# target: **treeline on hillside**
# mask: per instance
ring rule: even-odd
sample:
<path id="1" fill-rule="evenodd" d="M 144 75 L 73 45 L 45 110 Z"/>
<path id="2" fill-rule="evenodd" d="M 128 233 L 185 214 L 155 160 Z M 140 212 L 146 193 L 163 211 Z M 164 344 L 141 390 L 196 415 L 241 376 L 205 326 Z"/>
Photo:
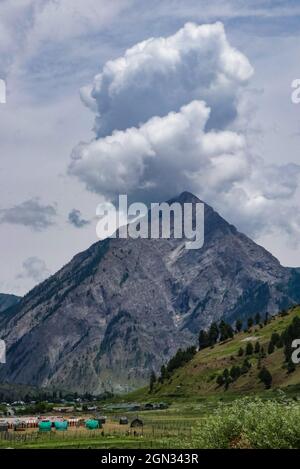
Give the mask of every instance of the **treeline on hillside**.
<path id="1" fill-rule="evenodd" d="M 241 332 L 244 323 L 238 319 L 235 324 L 235 328 L 234 328 L 223 320 L 219 323 L 215 322 L 212 323 L 208 330 L 200 330 L 198 341 L 199 351 L 208 347 L 213 347 L 216 343 L 225 341 L 234 337 L 235 333 Z M 171 377 L 172 373 L 177 369 L 191 360 L 197 351 L 196 346 L 191 346 L 184 350 L 180 348 L 177 352 L 174 357 L 171 358 L 167 364 L 162 366 L 160 371 L 160 375 L 157 379 L 155 372 L 153 370 L 150 376 L 149 391 L 152 392 L 157 382 L 161 384 Z M 261 318 L 260 314 L 256 314 L 255 318 L 249 317 L 247 320 L 247 327 L 250 328 L 255 324 L 261 324 Z M 265 323 L 270 319 L 267 312 L 265 319 Z"/>
<path id="2" fill-rule="evenodd" d="M 284 349 L 284 361 L 283 366 L 287 371 L 288 374 L 292 373 L 296 370 L 296 365 L 292 360 L 292 355 L 293 351 L 292 344 L 294 340 L 300 338 L 300 317 L 294 317 L 290 325 L 280 334 L 276 332 L 272 333 L 271 337 L 266 349 L 257 341 L 254 346 L 251 342 L 248 342 L 245 348 L 240 347 L 238 353 L 238 357 L 246 357 L 243 362 L 242 366 L 234 365 L 230 370 L 224 369 L 223 373 L 218 375 L 216 381 L 219 386 L 223 386 L 228 390 L 229 385 L 235 381 L 241 376 L 245 374 L 250 370 L 252 366 L 248 359 L 252 357 L 257 358 L 258 379 L 264 384 L 266 389 L 271 388 L 273 379 L 271 372 L 262 364 L 265 357 L 272 354 L 277 349 Z M 280 316 L 285 316 L 288 314 L 285 310 Z"/>
<path id="3" fill-rule="evenodd" d="M 219 386 L 223 385 L 227 389 L 230 384 L 249 371 L 252 366 L 249 359 L 252 355 L 256 356 L 258 359 L 257 367 L 259 371 L 258 376 L 261 382 L 263 382 L 266 388 L 270 388 L 272 384 L 272 376 L 270 372 L 262 363 L 267 354 L 273 353 L 276 348 L 284 348 L 285 363 L 288 373 L 295 371 L 295 365 L 291 359 L 292 351 L 292 343 L 294 339 L 300 338 L 300 318 L 295 317 L 292 322 L 281 335 L 275 332 L 272 335 L 266 351 L 257 340 L 254 346 L 251 342 L 247 343 L 245 350 L 241 347 L 238 352 L 239 357 L 245 356 L 242 366 L 236 365 L 229 370 L 225 369 L 222 374 L 217 376 L 217 382 Z M 248 332 L 255 326 L 261 328 L 269 324 L 275 316 L 270 316 L 268 311 L 263 318 L 258 312 L 255 316 L 250 316 L 245 320 L 237 319 L 234 326 L 227 323 L 223 320 L 219 323 L 213 322 L 207 330 L 203 329 L 200 330 L 198 340 L 199 351 L 225 341 L 233 338 L 237 334 L 243 331 Z M 167 364 L 162 366 L 159 377 L 152 371 L 150 377 L 149 391 L 152 392 L 156 383 L 162 383 L 170 378 L 173 372 L 190 361 L 196 353 L 196 347 L 192 346 L 184 350 L 180 348 Z M 277 314 L 283 318 L 290 313 L 286 310 L 284 310 Z M 298 307 L 295 305 L 292 309 Z"/>
<path id="4" fill-rule="evenodd" d="M 169 379 L 174 371 L 190 361 L 194 356 L 196 354 L 197 350 L 195 346 L 191 346 L 186 349 L 179 348 L 175 355 L 168 361 L 167 365 L 162 365 L 160 375 L 158 380 L 153 370 L 150 377 L 150 382 L 149 389 L 151 393 L 156 382 L 162 383 L 166 380 Z"/>
<path id="5" fill-rule="evenodd" d="M 240 333 L 243 329 L 243 322 L 238 318 L 234 327 L 222 320 L 219 324 L 215 322 L 212 323 L 208 330 L 200 330 L 199 337 L 199 350 L 214 346 L 217 342 L 223 342 L 229 339 L 233 338 L 236 333 Z M 245 332 L 251 329 L 255 325 L 262 327 L 267 324 L 270 320 L 269 314 L 267 313 L 263 322 L 261 316 L 258 312 L 254 318 L 250 316 L 247 320 L 247 326 Z"/>

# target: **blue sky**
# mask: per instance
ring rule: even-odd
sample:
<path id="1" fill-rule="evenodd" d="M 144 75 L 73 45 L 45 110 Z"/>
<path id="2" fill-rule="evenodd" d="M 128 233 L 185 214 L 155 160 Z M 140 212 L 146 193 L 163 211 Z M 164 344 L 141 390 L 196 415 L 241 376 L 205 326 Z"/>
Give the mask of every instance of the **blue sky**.
<path id="1" fill-rule="evenodd" d="M 0 291 L 23 294 L 38 281 L 58 269 L 76 253 L 96 241 L 94 217 L 96 206 L 107 195 L 100 185 L 93 192 L 87 186 L 86 173 L 70 172 L 71 152 L 81 142 L 87 142 L 87 151 L 95 138 L 93 130 L 95 115 L 80 99 L 79 90 L 84 86 L 92 84 L 95 76 L 101 72 L 106 62 L 123 56 L 127 49 L 151 37 L 170 37 L 190 21 L 198 25 L 220 21 L 224 24 L 227 40 L 231 47 L 238 49 L 247 59 L 253 68 L 254 73 L 238 92 L 242 95 L 239 123 L 228 123 L 226 129 L 244 136 L 247 141 L 245 160 L 253 174 L 250 184 L 245 175 L 236 175 L 247 189 L 250 199 L 240 203 L 241 209 L 237 211 L 228 187 L 214 186 L 204 191 L 199 182 L 198 196 L 204 195 L 228 219 L 271 251 L 286 265 L 300 266 L 299 228 L 300 224 L 298 176 L 300 128 L 300 107 L 291 103 L 291 81 L 300 77 L 299 53 L 300 49 L 300 4 L 296 1 L 184 0 L 139 0 L 63 0 L 59 1 L 41 0 L 0 0 L 0 77 L 7 81 L 7 104 L 0 106 L 0 250 L 1 256 Z M 260 205 L 260 188 L 268 203 L 263 211 Z M 134 93 L 134 84 L 128 89 Z"/>

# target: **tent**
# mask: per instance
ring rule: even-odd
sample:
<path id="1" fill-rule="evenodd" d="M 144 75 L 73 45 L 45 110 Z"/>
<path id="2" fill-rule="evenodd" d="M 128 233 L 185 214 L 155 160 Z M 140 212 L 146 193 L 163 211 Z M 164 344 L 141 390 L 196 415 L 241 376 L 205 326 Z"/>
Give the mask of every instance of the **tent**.
<path id="1" fill-rule="evenodd" d="M 66 420 L 62 421 L 55 421 L 54 425 L 56 430 L 61 431 L 66 431 L 68 428 L 68 421 Z"/>
<path id="2" fill-rule="evenodd" d="M 90 419 L 86 420 L 85 424 L 87 429 L 91 430 L 95 430 L 96 429 L 101 428 L 100 425 L 102 426 L 103 425 L 99 424 L 99 421 L 94 419 Z"/>
<path id="3" fill-rule="evenodd" d="M 44 420 L 40 422 L 39 421 L 38 428 L 39 426 L 39 431 L 43 432 L 47 432 L 51 431 L 52 426 L 52 422 L 49 420 Z"/>

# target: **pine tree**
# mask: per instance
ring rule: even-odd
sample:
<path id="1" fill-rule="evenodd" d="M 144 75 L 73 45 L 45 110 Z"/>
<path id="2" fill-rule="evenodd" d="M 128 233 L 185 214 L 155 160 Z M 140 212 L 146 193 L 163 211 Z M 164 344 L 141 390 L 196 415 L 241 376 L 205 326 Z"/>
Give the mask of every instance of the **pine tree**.
<path id="1" fill-rule="evenodd" d="M 274 345 L 270 340 L 268 347 L 268 354 L 272 354 L 274 351 Z"/>
<path id="2" fill-rule="evenodd" d="M 232 327 L 228 324 L 223 321 L 222 320 L 219 327 L 220 333 L 220 340 L 221 342 L 226 340 L 230 338 L 233 338 L 234 334 Z"/>
<path id="3" fill-rule="evenodd" d="M 223 383 L 225 387 L 225 390 L 227 390 L 229 386 L 230 382 L 232 382 L 232 380 L 230 376 L 229 370 L 226 368 L 225 370 L 224 368 L 223 375 Z"/>
<path id="4" fill-rule="evenodd" d="M 283 345 L 283 341 L 280 335 L 278 342 L 277 343 L 277 348 L 280 348 L 278 349 L 282 348 L 284 344 Z"/>
<path id="5" fill-rule="evenodd" d="M 161 383 L 163 383 L 168 377 L 167 369 L 166 369 L 165 365 L 162 365 L 161 369 L 161 373 L 160 378 Z"/>
<path id="6" fill-rule="evenodd" d="M 249 370 L 251 368 L 251 364 L 250 363 L 248 360 L 249 359 L 245 359 L 241 368 L 241 374 L 246 374 Z"/>
<path id="7" fill-rule="evenodd" d="M 224 383 L 224 379 L 222 375 L 218 375 L 217 378 L 217 380 L 216 381 L 219 386 L 222 386 Z"/>
<path id="8" fill-rule="evenodd" d="M 287 370 L 289 374 L 295 371 L 296 368 L 295 365 L 291 359 L 288 362 L 287 366 Z"/>
<path id="9" fill-rule="evenodd" d="M 218 340 L 219 334 L 219 330 L 218 325 L 214 322 L 213 322 L 210 327 L 208 334 L 209 345 L 212 346 L 216 344 Z"/>
<path id="10" fill-rule="evenodd" d="M 269 322 L 269 314 L 270 313 L 266 312 L 264 323 L 264 325 L 267 325 Z"/>
<path id="11" fill-rule="evenodd" d="M 272 332 L 271 341 L 272 342 L 274 346 L 278 346 L 277 345 L 280 340 L 280 337 L 278 333 L 274 332 L 273 334 Z"/>
<path id="12" fill-rule="evenodd" d="M 257 364 L 257 369 L 260 370 L 261 368 L 261 357 L 259 357 Z"/>
<path id="13" fill-rule="evenodd" d="M 241 357 L 242 355 L 243 357 L 244 351 L 242 347 L 240 347 L 238 352 L 238 356 Z"/>
<path id="14" fill-rule="evenodd" d="M 268 371 L 266 367 L 263 367 L 260 371 L 258 375 L 259 379 L 264 383 L 266 389 L 268 389 L 271 387 L 272 381 L 272 376 L 270 372 Z"/>
<path id="15" fill-rule="evenodd" d="M 257 354 L 260 352 L 260 343 L 257 341 L 255 345 L 254 351 L 256 355 Z"/>
<path id="16" fill-rule="evenodd" d="M 261 318 L 260 314 L 258 312 L 255 316 L 255 324 L 258 325 L 260 324 Z"/>
<path id="17" fill-rule="evenodd" d="M 156 376 L 154 372 L 155 371 L 152 371 L 150 377 L 149 389 L 150 393 L 152 393 L 156 382 Z"/>
<path id="18" fill-rule="evenodd" d="M 237 366 L 233 366 L 230 371 L 230 378 L 231 376 L 232 380 L 234 380 L 238 379 L 241 373 L 240 369 L 241 368 Z"/>
<path id="19" fill-rule="evenodd" d="M 282 312 L 281 310 L 280 316 L 283 317 L 287 316 L 289 314 L 287 310 L 283 310 Z"/>
<path id="20" fill-rule="evenodd" d="M 246 348 L 246 355 L 248 355 L 248 356 L 253 354 L 253 346 L 251 342 L 248 342 Z"/>
<path id="21" fill-rule="evenodd" d="M 236 321 L 235 328 L 237 332 L 237 333 L 241 332 L 243 324 L 241 320 L 239 319 Z"/>
<path id="22" fill-rule="evenodd" d="M 265 358 L 266 356 L 265 350 L 263 346 L 261 346 L 260 355 L 261 358 Z"/>
<path id="23" fill-rule="evenodd" d="M 253 327 L 254 322 L 252 317 L 249 317 L 247 322 L 248 326 L 248 329 L 251 329 L 252 325 Z"/>
<path id="24" fill-rule="evenodd" d="M 227 332 L 228 338 L 233 338 L 234 336 L 234 331 L 232 327 L 230 326 L 232 325 L 227 324 Z"/>
<path id="25" fill-rule="evenodd" d="M 226 323 L 222 320 L 219 327 L 220 333 L 220 341 L 222 342 L 226 340 L 227 338 L 227 332 Z"/>
<path id="26" fill-rule="evenodd" d="M 209 338 L 208 333 L 204 330 L 200 330 L 199 337 L 199 350 L 201 350 L 209 346 Z"/>

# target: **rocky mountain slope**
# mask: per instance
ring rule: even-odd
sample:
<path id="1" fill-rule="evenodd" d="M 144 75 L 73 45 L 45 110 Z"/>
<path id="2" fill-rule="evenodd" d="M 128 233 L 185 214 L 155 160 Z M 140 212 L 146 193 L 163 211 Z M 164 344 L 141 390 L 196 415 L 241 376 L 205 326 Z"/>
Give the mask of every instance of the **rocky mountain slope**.
<path id="1" fill-rule="evenodd" d="M 0 293 L 0 313 L 1 313 L 12 306 L 16 304 L 20 299 L 20 297 L 14 295 L 8 294 L 4 294 Z"/>
<path id="2" fill-rule="evenodd" d="M 210 207 L 205 205 L 205 244 L 200 250 L 186 250 L 182 239 L 109 239 L 96 243 L 85 251 L 77 255 L 57 273 L 32 290 L 0 319 L 0 337 L 7 342 L 7 364 L 0 368 L 0 380 L 42 386 L 55 385 L 79 391 L 100 392 L 104 390 L 128 390 L 141 385 L 147 380 L 151 369 L 157 370 L 181 346 L 190 345 L 197 335 L 200 327 L 208 326 L 213 321 L 222 318 L 233 321 L 238 317 L 244 318 L 256 312 L 275 312 L 291 304 L 300 302 L 300 272 L 296 269 L 283 268 L 273 256 L 229 224 Z M 184 193 L 175 200 L 181 203 L 199 201 L 192 194 Z"/>

